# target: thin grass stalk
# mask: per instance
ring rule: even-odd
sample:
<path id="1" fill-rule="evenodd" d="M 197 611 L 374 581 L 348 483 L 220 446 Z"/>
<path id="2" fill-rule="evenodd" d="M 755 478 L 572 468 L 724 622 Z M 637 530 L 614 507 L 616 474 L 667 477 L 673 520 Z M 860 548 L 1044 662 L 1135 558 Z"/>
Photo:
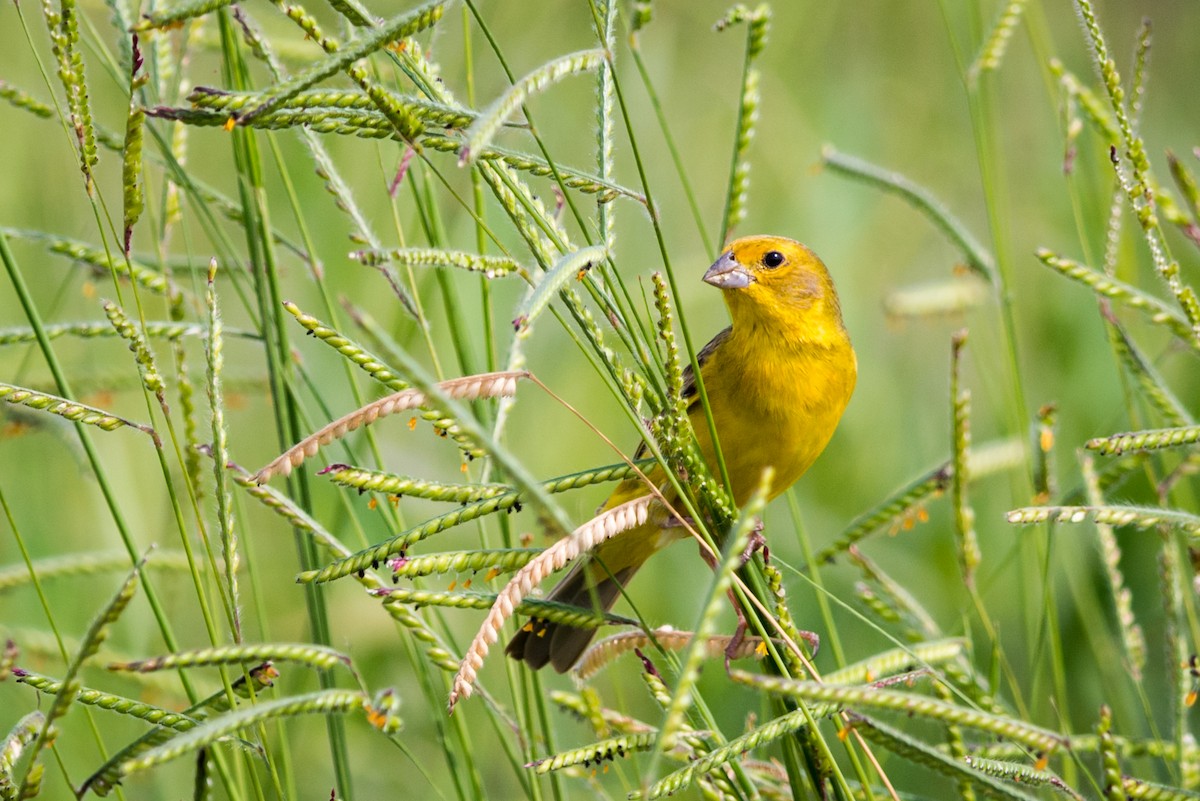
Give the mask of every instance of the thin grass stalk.
<path id="1" fill-rule="evenodd" d="M 232 133 L 232 148 L 240 179 L 238 183 L 248 259 L 254 278 L 254 298 L 263 330 L 277 436 L 282 443 L 299 439 L 299 412 L 294 394 L 287 387 L 290 359 L 284 322 L 278 311 L 282 299 L 279 290 L 277 263 L 257 143 L 253 133 L 240 125 Z M 221 44 L 223 76 L 227 85 L 242 92 L 249 89 L 249 74 L 237 45 L 235 33 L 228 14 L 223 10 L 217 14 Z M 340 795 L 349 796 L 353 793 L 347 743 L 341 718 L 335 716 L 325 718 L 337 789 Z M 323 600 L 310 589 L 305 590 L 305 601 L 313 638 L 318 645 L 328 645 L 331 640 L 326 608 Z M 316 557 L 311 542 L 297 534 L 295 541 L 301 569 L 309 569 L 316 563 Z M 303 476 L 298 476 L 292 485 L 303 506 L 311 505 Z M 333 680 L 326 674 L 319 674 L 318 680 L 327 689 Z M 301 83 L 291 82 L 298 92 L 308 87 Z"/>

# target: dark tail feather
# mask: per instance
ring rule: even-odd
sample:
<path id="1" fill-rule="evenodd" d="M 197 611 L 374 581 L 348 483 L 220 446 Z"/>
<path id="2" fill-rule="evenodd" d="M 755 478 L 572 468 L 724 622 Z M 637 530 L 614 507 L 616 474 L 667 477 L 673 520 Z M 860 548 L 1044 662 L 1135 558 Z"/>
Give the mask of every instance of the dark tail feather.
<path id="1" fill-rule="evenodd" d="M 590 643 L 596 632 L 595 628 L 578 628 L 531 618 L 507 644 L 506 654 L 529 665 L 534 671 L 550 663 L 558 673 L 564 673 L 572 667 Z M 619 597 L 621 588 L 632 576 L 636 568 L 630 567 L 618 572 L 612 577 L 605 575 L 593 588 L 590 582 L 596 578 L 589 560 L 576 566 L 547 596 L 548 600 L 589 609 L 609 610 Z"/>

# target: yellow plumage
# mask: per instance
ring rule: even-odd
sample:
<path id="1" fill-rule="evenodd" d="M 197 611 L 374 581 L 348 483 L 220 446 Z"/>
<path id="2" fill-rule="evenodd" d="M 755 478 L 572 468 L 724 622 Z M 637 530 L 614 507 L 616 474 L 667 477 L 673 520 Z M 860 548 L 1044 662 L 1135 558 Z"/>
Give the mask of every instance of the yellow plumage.
<path id="1" fill-rule="evenodd" d="M 802 244 L 782 237 L 758 236 L 735 240 L 703 277 L 705 281 L 722 289 L 733 322 L 697 355 L 735 502 L 743 506 L 757 486 L 765 467 L 775 468 L 772 497 L 787 488 L 807 470 L 830 440 L 856 383 L 856 358 L 845 330 L 834 285 L 823 263 Z M 586 607 L 610 608 L 620 593 L 620 588 L 651 555 L 682 534 L 679 528 L 664 528 L 665 513 L 606 542 L 565 577 L 549 596 L 553 600 Z M 508 654 L 538 668 L 549 662 L 561 673 L 572 666 L 592 638 L 594 630 L 565 627 L 533 620 L 508 644 Z M 683 395 L 690 400 L 688 412 L 704 458 L 718 478 L 715 453 L 703 409 L 689 370 Z M 606 510 L 649 492 L 641 480 L 629 479 L 617 487 L 604 506 Z"/>

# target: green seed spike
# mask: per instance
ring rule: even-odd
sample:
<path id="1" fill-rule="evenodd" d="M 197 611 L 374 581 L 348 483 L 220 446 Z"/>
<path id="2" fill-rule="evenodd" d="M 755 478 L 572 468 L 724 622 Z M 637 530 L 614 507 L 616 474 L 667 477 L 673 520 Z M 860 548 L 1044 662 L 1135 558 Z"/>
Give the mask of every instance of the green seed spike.
<path id="1" fill-rule="evenodd" d="M 197 721 L 186 714 L 175 712 L 132 699 L 86 687 L 78 687 L 74 702 L 103 709 L 138 719 L 154 725 L 179 731 L 185 731 L 195 726 Z M 63 682 L 29 671 L 19 669 L 13 673 L 16 681 L 29 686 L 43 694 L 56 696 L 63 691 Z"/>
<path id="2" fill-rule="evenodd" d="M 0 744 L 0 799 L 7 801 L 17 801 L 17 787 L 14 781 L 14 774 L 16 766 L 28 745 L 36 740 L 38 733 L 44 726 L 45 716 L 41 711 L 35 710 L 22 717 L 13 727 Z"/>
<path id="3" fill-rule="evenodd" d="M 144 199 L 140 180 L 143 142 L 143 126 L 145 115 L 142 104 L 138 99 L 138 92 L 148 81 L 148 73 L 139 73 L 143 62 L 136 34 L 132 37 L 132 64 L 130 86 L 130 104 L 126 123 L 125 138 L 122 157 L 123 195 L 124 252 L 127 257 L 131 249 L 132 230 L 144 207 Z"/>
<path id="4" fill-rule="evenodd" d="M 459 551 L 429 554 L 394 560 L 389 565 L 395 577 L 412 578 L 434 574 L 439 575 L 486 570 L 488 580 L 496 575 L 515 571 L 526 564 L 539 553 L 542 549 L 500 549 L 488 550 Z"/>
<path id="5" fill-rule="evenodd" d="M 734 681 L 774 694 L 791 695 L 805 700 L 839 706 L 891 710 L 948 724 L 956 724 L 1017 742 L 1039 751 L 1051 751 L 1067 744 L 1067 738 L 1062 734 L 1030 724 L 1019 719 L 1000 716 L 913 693 L 859 686 L 855 687 L 834 686 L 813 681 L 756 675 L 734 669 L 729 675 Z"/>
<path id="6" fill-rule="evenodd" d="M 286 300 L 283 304 L 284 310 L 295 317 L 297 321 L 311 335 L 323 343 L 333 348 L 363 370 L 372 378 L 393 391 L 405 390 L 409 385 L 377 357 L 356 342 L 316 317 L 303 312 L 295 303 Z"/>
<path id="7" fill-rule="evenodd" d="M 652 731 L 633 734 L 625 734 L 528 763 L 525 767 L 533 769 L 536 774 L 543 775 L 552 771 L 579 765 L 590 766 L 591 764 L 623 757 L 628 753 L 649 750 L 653 745 L 656 734 Z"/>
<path id="8" fill-rule="evenodd" d="M 126 761 L 171 738 L 171 733 L 162 729 L 154 729 L 131 743 L 112 756 L 83 783 L 78 794 L 81 798 L 89 789 L 100 796 L 106 796 L 121 780 L 119 766 Z M 247 699 L 271 686 L 280 673 L 269 663 L 265 663 L 247 670 L 245 675 L 233 682 L 232 688 L 235 699 Z M 233 703 L 224 688 L 188 707 L 182 714 L 188 716 L 190 720 L 200 721 L 227 711 Z"/>
<path id="9" fill-rule="evenodd" d="M 5 81 L 0 80 L 0 99 L 5 100 L 13 106 L 24 110 L 44 119 L 50 119 L 54 114 L 54 110 L 49 106 L 43 103 L 32 96 Z"/>
<path id="10" fill-rule="evenodd" d="M 406 13 L 398 15 L 379 27 L 366 31 L 363 35 L 347 44 L 336 53 L 274 88 L 270 96 L 249 107 L 238 117 L 239 124 L 246 124 L 255 117 L 281 106 L 293 97 L 323 80 L 347 68 L 357 61 L 381 49 L 391 42 L 409 36 L 434 25 L 441 18 L 444 7 L 442 0 L 436 0 Z"/>
<path id="11" fill-rule="evenodd" d="M 385 119 L 370 96 L 366 92 L 329 89 L 317 89 L 300 92 L 278 106 L 278 111 L 298 110 L 317 112 L 322 110 L 339 111 L 361 111 Z M 469 109 L 438 103 L 413 95 L 391 95 L 392 102 L 402 107 L 425 123 L 452 129 L 466 128 L 479 114 Z M 227 113 L 235 113 L 260 101 L 264 96 L 259 93 L 237 93 L 209 87 L 195 87 L 187 98 L 194 108 Z"/>
<path id="12" fill-rule="evenodd" d="M 362 692 L 332 689 L 314 692 L 309 694 L 264 701 L 212 719 L 120 765 L 120 774 L 124 777 L 203 749 L 241 730 L 266 721 L 304 714 L 318 714 L 322 715 L 341 714 L 363 708 L 369 700 Z"/>
<path id="13" fill-rule="evenodd" d="M 1102 766 L 1105 784 L 1104 795 L 1106 801 L 1128 801 L 1122 782 L 1122 773 L 1116 746 L 1112 736 L 1112 711 L 1107 705 L 1101 707 L 1099 718 L 1096 729 L 1099 740 Z"/>
<path id="14" fill-rule="evenodd" d="M 851 726 L 864 737 L 883 746 L 889 751 L 910 763 L 922 766 L 955 780 L 960 790 L 966 786 L 980 791 L 983 797 L 1016 801 L 1036 801 L 1035 797 L 1023 791 L 1015 784 L 998 780 L 985 771 L 972 768 L 966 757 L 957 758 L 941 749 L 929 745 L 906 732 L 885 724 L 878 720 L 851 712 L 848 717 Z"/>
<path id="15" fill-rule="evenodd" d="M 627 197 L 645 206 L 646 200 L 644 195 L 600 177 L 569 168 L 556 163 L 553 168 L 543 159 L 493 146 L 478 152 L 473 157 L 476 162 L 497 161 L 521 172 L 526 172 L 539 177 L 554 177 L 556 173 L 566 187 L 588 194 L 598 195 L 597 202 L 606 203 L 620 195 Z M 420 141 L 423 146 L 442 152 L 458 152 L 462 140 L 427 133 Z M 494 184 L 493 190 L 500 191 Z"/>
<path id="16" fill-rule="evenodd" d="M 460 165 L 472 162 L 478 153 L 487 147 L 504 122 L 524 104 L 527 98 L 566 77 L 584 72 L 596 71 L 606 58 L 602 50 L 587 50 L 566 55 L 541 66 L 516 82 L 507 91 L 484 110 L 466 132 L 466 141 L 460 152 Z"/>
<path id="17" fill-rule="evenodd" d="M 191 19 L 199 17 L 230 5 L 233 0 L 191 0 L 183 3 L 173 4 L 169 9 L 157 10 L 145 15 L 133 28 L 134 32 L 142 32 L 170 27 Z"/>
<path id="18" fill-rule="evenodd" d="M 769 744 L 792 734 L 809 724 L 803 710 L 795 710 L 776 718 L 697 759 L 652 785 L 643 796 L 639 791 L 629 795 L 631 799 L 656 799 L 673 794 L 691 785 L 696 779 L 712 772 L 752 750 Z M 815 718 L 828 711 L 814 707 L 811 711 Z"/>
<path id="19" fill-rule="evenodd" d="M 321 472 L 336 484 L 357 489 L 361 492 L 368 491 L 397 496 L 417 497 L 436 501 L 458 503 L 470 503 L 514 491 L 511 486 L 498 484 L 455 484 L 438 482 L 345 465 L 333 465 Z"/>
<path id="20" fill-rule="evenodd" d="M 43 330 L 49 340 L 69 336 L 87 339 L 121 336 L 108 322 L 80 322 L 72 323 L 45 325 Z M 163 338 L 171 340 L 178 340 L 187 337 L 199 337 L 207 334 L 207 328 L 201 324 L 167 321 L 148 321 L 143 329 L 143 335 L 149 338 Z M 37 341 L 37 334 L 32 328 L 24 327 L 0 328 L 0 345 L 23 344 Z M 225 329 L 226 336 L 250 339 L 261 339 L 258 333 L 242 329 Z"/>
<path id="21" fill-rule="evenodd" d="M 1152 507 L 1109 505 L 1105 506 L 1048 506 L 1020 508 L 1007 513 L 1007 522 L 1022 525 L 1051 521 L 1058 523 L 1081 523 L 1089 520 L 1118 527 L 1129 526 L 1146 529 L 1161 525 L 1180 530 L 1192 536 L 1200 536 L 1200 516 L 1190 514 L 1171 509 Z"/>
<path id="22" fill-rule="evenodd" d="M 134 354 L 144 387 L 156 396 L 160 405 L 166 412 L 166 385 L 158 370 L 155 358 L 143 334 L 118 305 L 107 300 L 103 305 L 104 310 L 114 328 L 122 338 L 128 341 L 130 351 Z"/>
<path id="23" fill-rule="evenodd" d="M 514 614 L 536 617 L 542 620 L 575 628 L 597 628 L 606 624 L 637 625 L 637 621 L 609 613 L 598 613 L 591 610 L 555 602 L 537 599 L 525 599 L 514 607 Z M 463 591 L 442 591 L 406 588 L 381 588 L 371 593 L 386 599 L 388 603 L 422 606 L 435 606 L 462 609 L 485 610 L 490 609 L 498 598 L 497 594 Z"/>
<path id="24" fill-rule="evenodd" d="M 1193 426 L 1148 430 L 1117 434 L 1106 437 L 1089 440 L 1086 444 L 1087 449 L 1097 451 L 1103 455 L 1120 455 L 1131 450 L 1153 450 L 1191 445 L 1200 440 L 1200 426 Z"/>
<path id="25" fill-rule="evenodd" d="M 41 232 L 4 228 L 3 232 L 7 235 L 42 243 L 52 252 L 66 256 L 74 261 L 94 267 L 107 273 L 111 271 L 119 275 L 128 277 L 141 287 L 167 298 L 172 307 L 178 307 L 183 301 L 182 292 L 172 281 L 160 272 L 142 263 L 128 260 L 121 257 L 113 258 L 111 254 L 82 242 L 49 235 Z"/>
<path id="26" fill-rule="evenodd" d="M 746 158 L 746 153 L 753 138 L 761 99 L 759 90 L 760 74 L 753 64 L 765 45 L 771 14 L 770 8 L 765 2 L 752 11 L 740 4 L 732 7 L 714 27 L 719 32 L 741 22 L 748 22 L 747 41 L 744 61 L 742 86 L 739 98 L 738 121 L 728 182 L 721 240 L 727 241 L 735 227 L 745 218 L 749 186 L 750 163 Z"/>
<path id="27" fill-rule="evenodd" d="M 122 427 L 133 427 L 148 434 L 157 441 L 157 434 L 152 427 L 127 420 L 96 408 L 59 397 L 0 382 L 0 398 L 11 404 L 15 404 L 57 415 L 77 423 L 93 426 L 109 432 Z"/>
<path id="28" fill-rule="evenodd" d="M 466 252 L 427 248 L 400 248 L 391 250 L 364 250 L 351 253 L 350 257 L 367 266 L 377 266 L 388 262 L 418 266 L 449 266 L 473 272 L 481 273 L 488 278 L 503 277 L 514 274 L 526 275 L 524 268 L 513 259 L 506 257 L 480 255 Z"/>
<path id="29" fill-rule="evenodd" d="M 135 594 L 140 582 L 139 576 L 148 557 L 143 557 L 128 574 L 116 593 L 108 600 L 95 617 L 84 635 L 61 680 L 61 690 L 54 697 L 29 759 L 31 765 L 35 765 L 42 749 L 49 744 L 53 737 L 52 730 L 54 723 L 67 713 L 82 688 L 78 676 L 83 665 L 95 655 L 107 637 L 112 626 L 124 611 Z M 32 767 L 24 778 L 22 785 L 15 797 L 19 799 L 28 798 L 30 780 L 34 772 Z"/>
<path id="30" fill-rule="evenodd" d="M 919 642 L 909 646 L 892 649 L 879 653 L 834 672 L 826 674 L 822 679 L 824 683 L 834 685 L 855 685 L 871 683 L 912 669 L 916 666 L 923 667 L 928 666 L 935 667 L 960 657 L 966 653 L 966 641 L 959 638 L 952 638 L 927 642 Z"/>
<path id="31" fill-rule="evenodd" d="M 921 508 L 924 501 L 932 496 L 940 495 L 949 487 L 953 471 L 952 462 L 946 463 L 918 477 L 851 522 L 834 543 L 813 557 L 814 564 L 823 564 L 829 562 L 867 536 L 882 527 L 903 518 L 911 512 Z"/>
<path id="32" fill-rule="evenodd" d="M 1020 22 L 1027 0 L 1012 0 L 1005 4 L 998 19 L 975 61 L 968 70 L 968 81 L 972 84 L 976 84 L 983 73 L 997 70 L 1002 62 L 1012 36 Z"/>
<path id="33" fill-rule="evenodd" d="M 974 525 L 974 510 L 970 505 L 967 492 L 969 477 L 967 456 L 970 443 L 969 415 L 970 411 L 970 390 L 960 388 L 961 356 L 966 343 L 967 335 L 965 329 L 953 336 L 951 369 L 952 453 L 953 473 L 951 477 L 951 497 L 955 520 L 955 531 L 961 568 L 968 587 L 973 585 L 975 571 L 981 561 L 981 557 Z"/>
<path id="34" fill-rule="evenodd" d="M 517 316 L 513 321 L 513 325 L 519 336 L 526 336 L 536 318 L 548 307 L 552 299 L 567 283 L 573 277 L 581 278 L 588 269 L 607 258 L 607 249 L 600 244 L 562 255 L 552 269 L 542 276 L 533 293 L 523 305 Z"/>
<path id="35" fill-rule="evenodd" d="M 1146 294 L 1134 287 L 1077 262 L 1060 257 L 1047 249 L 1038 249 L 1037 256 L 1043 263 L 1067 277 L 1080 282 L 1092 289 L 1097 294 L 1138 310 L 1147 315 L 1151 321 L 1165 327 L 1191 347 L 1200 350 L 1200 343 L 1194 335 L 1187 319 L 1163 301 Z"/>
<path id="36" fill-rule="evenodd" d="M 108 670 L 144 673 L 184 668 L 282 661 L 292 662 L 327 671 L 338 664 L 350 665 L 349 656 L 328 647 L 303 643 L 252 643 L 240 645 L 223 646 L 173 653 L 158 657 L 130 662 L 108 663 Z"/>
<path id="37" fill-rule="evenodd" d="M 1116 619 L 1121 635 L 1127 669 L 1135 682 L 1141 681 L 1146 660 L 1147 645 L 1144 632 L 1134 613 L 1132 593 L 1127 586 L 1120 566 L 1122 553 L 1118 539 L 1109 525 L 1097 524 L 1096 531 L 1099 548 Z M 1081 467 L 1088 503 L 1094 506 L 1103 505 L 1103 498 L 1095 472 L 1093 456 L 1085 454 L 1081 460 Z"/>

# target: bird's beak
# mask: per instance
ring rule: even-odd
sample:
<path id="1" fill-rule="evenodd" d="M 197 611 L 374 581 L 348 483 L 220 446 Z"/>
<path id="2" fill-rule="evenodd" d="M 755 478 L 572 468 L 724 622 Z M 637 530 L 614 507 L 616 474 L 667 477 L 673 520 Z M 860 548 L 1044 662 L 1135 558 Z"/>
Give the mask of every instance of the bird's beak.
<path id="1" fill-rule="evenodd" d="M 732 251 L 727 251 L 705 272 L 702 281 L 722 289 L 731 290 L 745 288 L 756 279 L 734 258 Z"/>

